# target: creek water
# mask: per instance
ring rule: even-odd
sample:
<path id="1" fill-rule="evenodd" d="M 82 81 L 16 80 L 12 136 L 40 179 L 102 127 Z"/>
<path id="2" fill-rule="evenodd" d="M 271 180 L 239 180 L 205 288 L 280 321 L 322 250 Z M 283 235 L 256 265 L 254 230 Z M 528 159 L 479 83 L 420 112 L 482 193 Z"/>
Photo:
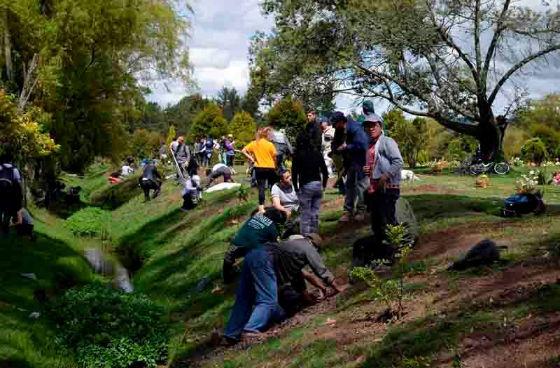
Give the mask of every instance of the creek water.
<path id="1" fill-rule="evenodd" d="M 131 280 L 129 271 L 116 259 L 110 256 L 101 248 L 89 248 L 84 251 L 84 256 L 95 272 L 102 275 L 112 277 L 114 287 L 128 293 L 133 292 L 134 288 Z"/>

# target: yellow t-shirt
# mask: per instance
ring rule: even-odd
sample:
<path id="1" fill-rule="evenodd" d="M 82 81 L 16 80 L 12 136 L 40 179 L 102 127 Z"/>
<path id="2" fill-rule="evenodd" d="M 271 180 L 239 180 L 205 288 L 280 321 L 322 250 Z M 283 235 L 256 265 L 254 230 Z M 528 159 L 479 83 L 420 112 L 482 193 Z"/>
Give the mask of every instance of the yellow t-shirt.
<path id="1" fill-rule="evenodd" d="M 276 151 L 275 146 L 271 142 L 264 138 L 262 138 L 255 141 L 251 141 L 245 148 L 255 159 L 255 167 L 262 168 L 276 168 Z"/>

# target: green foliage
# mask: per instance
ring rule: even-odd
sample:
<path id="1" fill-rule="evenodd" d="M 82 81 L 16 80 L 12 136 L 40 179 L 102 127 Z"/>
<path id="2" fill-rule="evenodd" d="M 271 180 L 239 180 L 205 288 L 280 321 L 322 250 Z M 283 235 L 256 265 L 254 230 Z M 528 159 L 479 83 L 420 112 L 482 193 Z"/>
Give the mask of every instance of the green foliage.
<path id="1" fill-rule="evenodd" d="M 512 125 L 507 128 L 504 138 L 503 144 L 503 148 L 506 159 L 510 160 L 515 157 L 519 157 L 521 153 L 521 149 L 524 143 L 529 137 L 528 132 L 516 125 Z"/>
<path id="2" fill-rule="evenodd" d="M 387 240 L 396 251 L 395 254 L 397 261 L 392 268 L 393 278 L 385 279 L 380 276 L 371 267 L 355 267 L 350 272 L 350 276 L 356 279 L 364 281 L 371 290 L 374 298 L 384 303 L 390 313 L 394 313 L 397 319 L 401 318 L 404 309 L 402 303 L 406 293 L 404 282 L 404 278 L 410 270 L 408 266 L 408 259 L 412 248 L 411 244 L 406 244 L 407 234 L 406 226 L 402 225 L 388 225 L 386 231 L 386 236 Z M 388 264 L 387 260 L 379 260 L 372 266 Z"/>
<path id="3" fill-rule="evenodd" d="M 167 136 L 165 144 L 166 144 L 166 147 L 169 147 L 170 145 L 177 136 L 176 131 L 174 125 L 171 125 L 168 130 Z"/>
<path id="4" fill-rule="evenodd" d="M 547 156 L 547 152 L 545 144 L 538 138 L 534 138 L 527 140 L 524 144 L 521 149 L 521 158 L 525 161 L 532 162 L 539 165 L 545 160 Z"/>
<path id="5" fill-rule="evenodd" d="M 53 303 L 50 309 L 51 316 L 58 326 L 59 333 L 67 346 L 76 351 L 79 363 L 84 367 L 120 367 L 124 368 L 136 366 L 154 367 L 166 359 L 167 351 L 166 343 L 167 337 L 167 325 L 163 319 L 164 312 L 162 308 L 154 303 L 144 296 L 137 294 L 127 294 L 99 284 L 92 284 L 81 288 L 71 289 Z"/>
<path id="6" fill-rule="evenodd" d="M 75 236 L 100 236 L 106 234 L 110 218 L 110 213 L 99 208 L 93 207 L 87 207 L 76 212 L 71 216 L 65 220 L 65 225 Z"/>
<path id="7" fill-rule="evenodd" d="M 0 126 L 0 153 L 8 152 L 16 157 L 16 161 L 27 162 L 28 160 L 47 156 L 57 151 L 59 147 L 44 129 L 49 121 L 50 117 L 38 108 L 32 108 L 25 112 L 19 112 L 13 98 L 7 94 L 3 89 L 0 89 L 0 120 L 2 123 Z"/>
<path id="8" fill-rule="evenodd" d="M 60 145 L 60 157 L 63 168 L 80 173 L 98 154 L 118 159 L 126 152 L 127 142 L 126 129 L 132 121 L 137 121 L 143 105 L 137 78 L 141 78 L 145 81 L 154 78 L 176 77 L 186 82 L 190 81 L 190 71 L 184 37 L 188 24 L 182 16 L 176 12 L 172 2 L 143 0 L 124 3 L 120 0 L 95 1 L 83 0 L 62 0 L 54 2 L 40 2 L 36 0 L 7 1 L 2 10 L 8 13 L 8 22 L 2 26 L 3 33 L 12 35 L 12 44 L 5 47 L 11 50 L 13 69 L 19 74 L 5 83 L 13 94 L 30 96 L 29 103 L 35 103 L 52 115 L 52 123 L 48 125 L 48 130 Z M 3 76 L 10 73 L 3 68 L 11 63 L 1 63 Z M 22 105 L 27 102 L 19 98 Z"/>
<path id="9" fill-rule="evenodd" d="M 142 192 L 138 184 L 138 175 L 134 175 L 126 178 L 120 184 L 110 184 L 105 181 L 105 185 L 91 193 L 90 198 L 90 204 L 109 210 L 114 210 Z"/>
<path id="10" fill-rule="evenodd" d="M 190 132 L 191 138 L 194 140 L 200 137 L 210 136 L 214 138 L 218 138 L 228 133 L 228 125 L 226 120 L 223 116 L 222 111 L 219 106 L 213 103 L 210 103 L 201 111 L 194 118 Z"/>
<path id="11" fill-rule="evenodd" d="M 229 131 L 233 134 L 235 142 L 237 147 L 243 147 L 251 141 L 255 139 L 256 129 L 256 124 L 254 120 L 249 113 L 244 111 L 236 113 L 229 125 Z"/>
<path id="12" fill-rule="evenodd" d="M 421 118 L 416 118 L 411 122 L 405 119 L 405 118 L 401 110 L 393 110 L 384 115 L 384 121 L 387 126 L 388 134 L 397 141 L 402 155 L 405 160 L 411 168 L 415 168 L 419 157 L 420 152 L 424 147 L 428 138 L 428 133 L 426 120 Z"/>
<path id="13" fill-rule="evenodd" d="M 179 134 L 189 134 L 193 120 L 210 102 L 210 101 L 199 94 L 193 94 L 183 98 L 173 106 L 166 108 L 165 113 L 166 124 L 175 126 Z M 172 142 L 169 140 L 168 145 Z M 176 138 L 175 134 L 173 138 Z"/>
<path id="14" fill-rule="evenodd" d="M 130 152 L 132 156 L 140 159 L 147 158 L 153 158 L 157 152 L 160 146 L 160 142 L 162 138 L 159 133 L 154 132 L 146 130 L 141 128 L 134 131 L 131 137 L 130 144 Z"/>
<path id="15" fill-rule="evenodd" d="M 277 129 L 284 128 L 288 137 L 293 141 L 299 132 L 306 125 L 306 116 L 303 105 L 300 101 L 294 99 L 290 96 L 283 98 L 273 105 L 265 117 L 268 124 Z"/>
<path id="16" fill-rule="evenodd" d="M 218 93 L 215 101 L 220 108 L 222 109 L 224 116 L 227 121 L 231 121 L 235 114 L 241 110 L 241 98 L 235 88 L 223 87 Z"/>
<path id="17" fill-rule="evenodd" d="M 517 114 L 516 119 L 516 124 L 526 132 L 528 136 L 535 138 L 539 138 L 545 145 L 549 157 L 556 157 L 556 151 L 560 144 L 560 116 L 558 109 L 560 106 L 560 95 L 554 94 L 545 97 L 544 99 L 531 101 L 526 107 Z"/>

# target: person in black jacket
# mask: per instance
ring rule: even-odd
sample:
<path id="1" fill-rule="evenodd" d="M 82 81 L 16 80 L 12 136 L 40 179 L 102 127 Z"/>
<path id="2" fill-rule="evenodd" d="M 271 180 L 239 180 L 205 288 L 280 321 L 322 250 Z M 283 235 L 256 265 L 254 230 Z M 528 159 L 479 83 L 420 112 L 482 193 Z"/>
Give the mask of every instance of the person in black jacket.
<path id="1" fill-rule="evenodd" d="M 17 213 L 23 206 L 23 190 L 21 174 L 15 165 L 12 164 L 12 157 L 7 154 L 3 154 L 0 158 L 0 217 L 1 231 L 7 233 L 11 219 L 16 217 Z"/>
<path id="2" fill-rule="evenodd" d="M 161 188 L 161 183 L 162 181 L 160 173 L 157 170 L 155 163 L 151 161 L 144 166 L 142 175 L 139 179 L 139 186 L 143 189 L 146 201 L 150 201 L 150 190 L 154 190 L 153 197 L 151 198 L 155 198 L 159 195 Z"/>
<path id="3" fill-rule="evenodd" d="M 319 148 L 302 140 L 298 142 L 292 168 L 292 174 L 294 187 L 297 192 L 300 203 L 300 234 L 305 235 L 319 232 L 319 211 L 324 188 L 326 188 L 328 179 L 328 171 L 322 155 Z"/>

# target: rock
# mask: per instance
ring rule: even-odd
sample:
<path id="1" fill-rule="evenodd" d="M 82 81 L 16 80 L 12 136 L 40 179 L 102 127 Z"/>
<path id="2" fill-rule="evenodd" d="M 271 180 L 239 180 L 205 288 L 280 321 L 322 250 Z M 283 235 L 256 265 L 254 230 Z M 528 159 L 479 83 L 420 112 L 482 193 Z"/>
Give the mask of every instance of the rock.
<path id="1" fill-rule="evenodd" d="M 114 282 L 117 288 L 125 292 L 126 293 L 130 293 L 134 291 L 134 289 L 132 283 L 130 279 L 129 274 L 127 269 L 121 266 L 117 266 L 115 271 Z"/>
<path id="2" fill-rule="evenodd" d="M 211 282 L 210 278 L 206 277 L 203 277 L 197 284 L 195 288 L 195 290 L 198 294 L 199 293 L 205 290 L 210 283 Z"/>
<path id="3" fill-rule="evenodd" d="M 41 313 L 39 312 L 33 312 L 29 314 L 29 318 L 32 319 L 38 319 L 41 315 Z"/>
<path id="4" fill-rule="evenodd" d="M 35 273 L 20 273 L 20 276 L 33 280 L 37 280 L 37 277 Z"/>

